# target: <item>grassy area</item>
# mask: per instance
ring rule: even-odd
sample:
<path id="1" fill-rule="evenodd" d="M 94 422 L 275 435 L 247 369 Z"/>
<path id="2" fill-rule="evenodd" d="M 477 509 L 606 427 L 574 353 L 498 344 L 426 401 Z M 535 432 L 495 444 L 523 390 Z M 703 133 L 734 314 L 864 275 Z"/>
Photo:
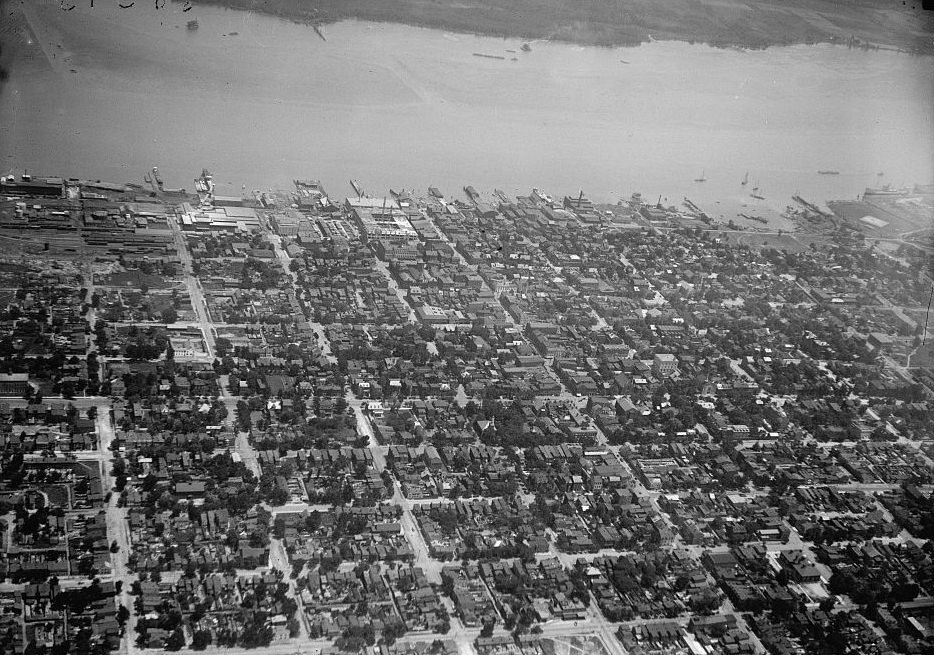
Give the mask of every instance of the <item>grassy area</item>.
<path id="1" fill-rule="evenodd" d="M 717 46 L 755 48 L 798 43 L 841 42 L 853 37 L 863 42 L 933 55 L 934 16 L 900 3 L 879 3 L 872 0 L 853 0 L 843 3 L 833 0 L 788 0 L 779 4 L 769 0 L 560 0 L 398 0 L 379 2 L 368 0 L 196 0 L 200 3 L 257 11 L 304 22 L 326 23 L 352 18 L 414 25 L 448 30 L 527 39 L 547 39 L 603 46 L 634 45 L 651 39 L 702 42 Z"/>

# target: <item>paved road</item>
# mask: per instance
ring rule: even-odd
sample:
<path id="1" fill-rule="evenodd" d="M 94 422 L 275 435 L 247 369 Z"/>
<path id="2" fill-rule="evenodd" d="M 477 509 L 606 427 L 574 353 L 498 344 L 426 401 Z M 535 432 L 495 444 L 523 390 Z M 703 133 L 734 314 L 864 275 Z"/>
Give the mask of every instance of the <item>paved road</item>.
<path id="1" fill-rule="evenodd" d="M 299 627 L 299 632 L 297 639 L 303 642 L 309 639 L 304 607 L 301 596 L 298 592 L 294 580 L 290 577 L 291 569 L 291 565 L 283 541 L 275 538 L 271 538 L 270 543 L 270 549 L 269 568 L 281 571 L 284 575 L 284 580 L 288 583 L 289 589 L 286 596 L 294 599 L 297 605 L 297 611 Z"/>
<path id="2" fill-rule="evenodd" d="M 430 557 L 429 550 L 412 511 L 413 503 L 405 497 L 401 490 L 401 486 L 398 481 L 394 479 L 394 491 L 391 501 L 402 508 L 401 524 L 403 532 L 415 555 L 415 565 L 421 567 L 430 582 L 441 584 L 441 570 L 443 563 Z M 386 468 L 385 453 L 389 451 L 387 447 L 379 445 L 368 419 L 362 410 L 362 400 L 356 398 L 352 393 L 348 391 L 348 403 L 353 409 L 357 422 L 357 429 L 359 433 L 368 437 L 368 446 L 373 456 L 375 470 L 381 474 Z"/>
<path id="3" fill-rule="evenodd" d="M 389 270 L 387 263 L 374 256 L 377 270 L 388 280 L 389 287 L 393 291 L 400 301 L 408 310 L 408 323 L 418 325 L 418 320 L 414 310 L 406 297 L 406 292 L 398 284 Z"/>
<path id="4" fill-rule="evenodd" d="M 129 593 L 136 576 L 129 570 L 128 559 L 131 549 L 131 543 L 126 513 L 126 509 L 117 507 L 121 493 L 113 491 L 105 509 L 106 524 L 109 541 L 117 543 L 118 551 L 111 554 L 112 574 L 114 581 L 122 581 L 121 593 L 116 596 L 117 605 L 124 605 L 130 612 L 130 617 L 127 623 L 123 641 L 125 651 L 130 655 L 138 651 L 135 642 L 136 634 L 135 629 L 137 618 L 133 606 L 133 598 Z M 112 475 L 113 463 L 117 454 L 110 447 L 115 435 L 110 415 L 110 405 L 100 408 L 96 419 L 99 438 L 98 456 L 102 467 L 102 484 L 105 494 L 113 488 L 114 483 Z"/>
<path id="5" fill-rule="evenodd" d="M 196 314 L 198 324 L 201 328 L 204 335 L 205 347 L 208 357 L 213 358 L 216 351 L 215 337 L 210 319 L 209 310 L 205 301 L 200 282 L 193 272 L 191 255 L 187 248 L 187 243 L 184 234 L 174 218 L 169 217 L 168 222 L 173 232 L 177 249 L 185 274 L 185 284 L 190 296 L 192 306 Z"/>

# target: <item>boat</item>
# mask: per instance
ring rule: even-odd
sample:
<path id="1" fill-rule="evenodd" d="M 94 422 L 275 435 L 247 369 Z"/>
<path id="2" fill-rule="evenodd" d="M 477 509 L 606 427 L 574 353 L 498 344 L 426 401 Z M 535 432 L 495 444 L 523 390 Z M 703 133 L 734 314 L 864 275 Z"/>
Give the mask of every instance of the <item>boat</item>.
<path id="1" fill-rule="evenodd" d="M 474 52 L 473 56 L 484 58 L 501 60 L 505 60 L 505 56 L 493 55 L 484 53 Z"/>
<path id="2" fill-rule="evenodd" d="M 531 52 L 531 47 L 529 43 L 523 43 L 521 47 L 521 50 L 525 52 Z"/>
<path id="3" fill-rule="evenodd" d="M 744 186 L 748 184 L 748 171 L 747 171 L 744 176 L 743 181 L 742 179 L 741 185 Z"/>
<path id="4" fill-rule="evenodd" d="M 754 191 L 751 195 L 751 197 L 760 200 L 765 200 L 764 196 L 763 196 L 759 194 L 757 189 L 754 189 Z"/>
<path id="5" fill-rule="evenodd" d="M 897 189 L 888 184 L 886 184 L 879 188 L 871 188 L 867 187 L 864 193 L 864 197 L 867 196 L 903 196 L 908 194 L 909 189 Z"/>
<path id="6" fill-rule="evenodd" d="M 190 31 L 194 31 L 198 30 L 199 24 L 197 20 L 195 19 L 196 20 L 191 20 L 187 22 L 187 29 Z"/>
<path id="7" fill-rule="evenodd" d="M 355 179 L 351 179 L 350 184 L 359 197 L 363 197 L 364 193 L 364 190 L 361 183 Z"/>
<path id="8" fill-rule="evenodd" d="M 700 177 L 695 179 L 694 181 L 697 182 L 705 182 L 706 180 L 705 171 L 702 171 L 702 173 Z"/>
<path id="9" fill-rule="evenodd" d="M 833 170 L 817 170 L 818 174 L 823 175 L 839 175 L 839 171 Z"/>

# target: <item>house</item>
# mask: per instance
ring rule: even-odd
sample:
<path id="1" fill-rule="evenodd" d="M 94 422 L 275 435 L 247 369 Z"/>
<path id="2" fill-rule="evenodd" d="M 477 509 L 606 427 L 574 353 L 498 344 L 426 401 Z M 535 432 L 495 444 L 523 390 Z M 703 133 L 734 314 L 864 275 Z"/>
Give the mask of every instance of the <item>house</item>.
<path id="1" fill-rule="evenodd" d="M 779 557 L 779 562 L 783 568 L 787 571 L 791 579 L 803 583 L 812 583 L 821 581 L 821 574 L 819 569 L 811 562 L 807 558 L 802 550 L 784 550 Z"/>
<path id="2" fill-rule="evenodd" d="M 188 482 L 178 482 L 175 486 L 175 493 L 180 496 L 203 496 L 205 492 L 205 483 L 202 481 L 190 481 Z"/>

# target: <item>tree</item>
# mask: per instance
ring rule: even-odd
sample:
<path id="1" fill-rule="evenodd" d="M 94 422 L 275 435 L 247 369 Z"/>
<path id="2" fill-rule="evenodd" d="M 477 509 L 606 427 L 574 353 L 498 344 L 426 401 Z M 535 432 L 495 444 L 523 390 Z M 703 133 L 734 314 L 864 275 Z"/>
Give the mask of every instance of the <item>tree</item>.
<path id="1" fill-rule="evenodd" d="M 387 625 L 382 631 L 382 637 L 383 643 L 387 646 L 392 646 L 398 638 L 404 635 L 406 631 L 406 628 L 404 624 L 398 622 L 394 622 Z"/>
<path id="2" fill-rule="evenodd" d="M 125 625 L 128 620 L 130 616 L 130 612 L 126 606 L 121 604 L 118 608 L 117 614 L 117 618 L 118 622 L 121 626 Z"/>
<path id="3" fill-rule="evenodd" d="M 335 414 L 341 414 L 345 412 L 348 406 L 348 404 L 346 400 L 343 396 L 339 396 L 335 402 L 334 409 Z"/>
<path id="4" fill-rule="evenodd" d="M 210 631 L 200 629 L 193 632 L 192 647 L 193 650 L 203 650 L 210 645 L 212 640 Z"/>
<path id="5" fill-rule="evenodd" d="M 180 626 L 175 628 L 166 640 L 165 646 L 166 650 L 172 651 L 179 650 L 185 646 L 184 632 Z"/>

